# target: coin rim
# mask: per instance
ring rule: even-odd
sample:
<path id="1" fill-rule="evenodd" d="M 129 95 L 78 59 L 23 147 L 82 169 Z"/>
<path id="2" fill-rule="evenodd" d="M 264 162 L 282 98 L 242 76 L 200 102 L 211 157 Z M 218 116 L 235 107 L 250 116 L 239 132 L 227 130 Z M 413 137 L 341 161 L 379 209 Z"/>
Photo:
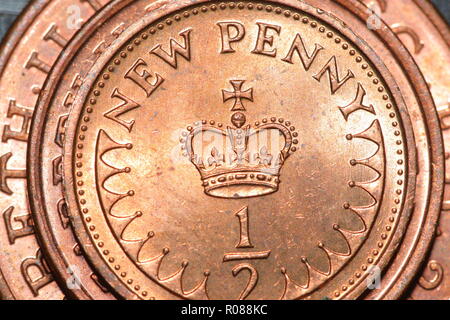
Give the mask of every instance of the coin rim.
<path id="1" fill-rule="evenodd" d="M 431 213 L 426 221 L 421 224 L 428 227 L 422 229 L 428 232 L 421 233 L 417 239 L 412 243 L 412 247 L 402 251 L 401 244 L 399 244 L 399 253 L 406 251 L 411 252 L 405 258 L 397 254 L 392 261 L 391 265 L 399 259 L 404 261 L 400 263 L 407 267 L 393 271 L 389 267 L 386 271 L 385 276 L 388 276 L 389 282 L 388 287 L 384 280 L 381 290 L 373 291 L 366 295 L 366 298 L 391 300 L 401 298 L 413 285 L 413 281 L 427 261 L 425 258 L 431 250 L 433 244 L 437 226 L 441 212 L 441 205 L 444 196 L 445 180 L 445 170 L 441 172 L 440 178 L 438 170 L 434 170 L 437 174 L 435 181 L 442 181 L 442 190 L 430 191 L 431 193 L 439 191 L 441 198 L 439 203 L 429 207 L 428 213 Z M 412 0 L 412 3 L 417 5 L 424 13 L 436 28 L 450 48 L 450 30 L 447 24 L 432 3 L 421 0 Z M 439 135 L 441 140 L 443 139 L 437 110 L 425 79 L 412 54 L 411 55 L 407 49 L 403 54 L 414 62 L 410 68 L 417 68 L 419 80 L 422 84 L 423 92 L 427 92 L 426 100 L 430 99 L 433 106 L 431 113 L 436 115 L 428 115 L 433 118 L 438 117 L 432 121 L 439 127 Z M 442 150 L 439 155 L 437 149 L 433 154 L 437 154 L 436 161 L 445 169 L 444 149 L 442 140 Z M 402 287 L 402 293 L 389 290 L 393 287 Z M 401 43 L 401 40 L 396 36 L 392 30 L 388 27 L 390 32 L 394 35 L 395 40 Z M 420 239 L 425 237 L 425 241 Z M 404 244 L 407 239 L 403 239 Z M 391 272 L 395 273 L 391 276 Z M 431 162 L 434 163 L 433 158 Z"/>

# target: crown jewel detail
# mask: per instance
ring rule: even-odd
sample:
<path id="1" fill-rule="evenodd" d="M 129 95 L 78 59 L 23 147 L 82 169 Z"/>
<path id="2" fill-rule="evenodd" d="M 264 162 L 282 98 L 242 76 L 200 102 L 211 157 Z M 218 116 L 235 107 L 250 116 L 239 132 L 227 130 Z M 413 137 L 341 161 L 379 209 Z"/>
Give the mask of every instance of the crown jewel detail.
<path id="1" fill-rule="evenodd" d="M 259 122 L 255 122 L 254 126 L 250 125 L 244 126 L 246 122 L 246 116 L 241 112 L 236 112 L 231 116 L 231 121 L 234 126 L 228 126 L 224 128 L 223 124 L 204 120 L 187 127 L 187 132 L 183 132 L 181 140 L 183 153 L 195 165 L 201 176 L 205 193 L 212 196 L 224 198 L 244 198 L 269 194 L 277 191 L 280 180 L 280 171 L 285 161 L 296 149 L 298 135 L 291 123 L 281 118 L 266 118 Z M 232 110 L 246 110 L 241 100 L 244 96 L 248 100 L 253 101 L 253 89 L 241 91 L 244 80 L 231 80 L 235 93 L 223 91 L 223 98 L 224 102 L 232 98 L 236 99 Z"/>

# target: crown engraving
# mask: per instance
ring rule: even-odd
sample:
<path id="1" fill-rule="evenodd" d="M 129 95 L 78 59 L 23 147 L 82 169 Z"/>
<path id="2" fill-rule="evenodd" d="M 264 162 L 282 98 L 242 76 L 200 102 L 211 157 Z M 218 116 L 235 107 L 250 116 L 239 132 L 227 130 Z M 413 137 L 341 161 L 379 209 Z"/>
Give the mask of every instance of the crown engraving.
<path id="1" fill-rule="evenodd" d="M 183 152 L 195 166 L 200 173 L 205 193 L 208 195 L 222 198 L 243 198 L 266 195 L 277 191 L 280 181 L 280 171 L 287 158 L 297 150 L 298 135 L 291 123 L 281 118 L 265 118 L 250 125 L 245 125 L 247 121 L 245 114 L 240 111 L 246 111 L 241 99 L 245 98 L 253 102 L 253 89 L 241 91 L 244 80 L 231 80 L 235 93 L 222 91 L 224 103 L 234 97 L 235 102 L 231 111 L 240 110 L 232 114 L 231 119 L 232 126 L 226 126 L 213 120 L 197 122 L 192 126 L 187 126 L 187 132 L 183 132 L 181 140 Z"/>

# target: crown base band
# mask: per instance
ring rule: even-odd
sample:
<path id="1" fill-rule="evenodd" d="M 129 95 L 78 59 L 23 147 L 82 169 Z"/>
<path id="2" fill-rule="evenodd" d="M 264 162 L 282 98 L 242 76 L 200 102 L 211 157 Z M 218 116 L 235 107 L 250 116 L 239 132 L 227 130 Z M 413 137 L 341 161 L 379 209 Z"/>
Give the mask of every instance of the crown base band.
<path id="1" fill-rule="evenodd" d="M 203 185 L 205 189 L 205 193 L 212 196 L 223 198 L 244 198 L 265 195 L 278 191 L 279 180 L 278 175 L 275 175 L 263 172 L 241 172 L 230 175 L 224 174 L 211 177 L 204 179 Z"/>

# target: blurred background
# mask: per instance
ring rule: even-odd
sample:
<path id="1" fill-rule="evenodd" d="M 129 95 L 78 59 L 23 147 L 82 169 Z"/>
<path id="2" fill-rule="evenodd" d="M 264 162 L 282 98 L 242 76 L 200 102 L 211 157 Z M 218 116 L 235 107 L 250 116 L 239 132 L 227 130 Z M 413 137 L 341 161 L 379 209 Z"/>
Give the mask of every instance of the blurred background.
<path id="1" fill-rule="evenodd" d="M 31 0 L 0 0 L 0 40 L 2 39 L 14 21 L 17 16 L 22 10 Z M 431 0 L 436 6 L 441 13 L 446 19 L 449 24 L 450 22 L 450 0 Z M 397 1 L 395 0 L 388 0 L 391 1 Z"/>

